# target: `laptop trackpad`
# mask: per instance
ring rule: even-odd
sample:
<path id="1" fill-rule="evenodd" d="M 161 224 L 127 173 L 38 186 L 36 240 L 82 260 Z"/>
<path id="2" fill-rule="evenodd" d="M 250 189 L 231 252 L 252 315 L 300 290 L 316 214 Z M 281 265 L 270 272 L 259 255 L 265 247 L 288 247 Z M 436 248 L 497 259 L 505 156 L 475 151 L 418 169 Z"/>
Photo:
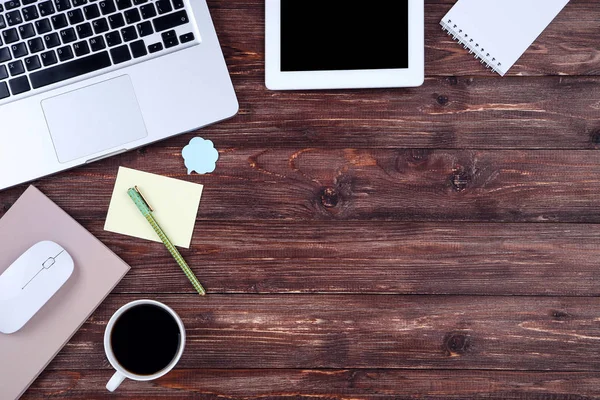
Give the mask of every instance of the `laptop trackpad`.
<path id="1" fill-rule="evenodd" d="M 42 101 L 42 106 L 59 162 L 64 163 L 83 157 L 90 156 L 146 137 L 147 133 L 142 114 L 129 76 L 125 75 L 51 98 Z"/>

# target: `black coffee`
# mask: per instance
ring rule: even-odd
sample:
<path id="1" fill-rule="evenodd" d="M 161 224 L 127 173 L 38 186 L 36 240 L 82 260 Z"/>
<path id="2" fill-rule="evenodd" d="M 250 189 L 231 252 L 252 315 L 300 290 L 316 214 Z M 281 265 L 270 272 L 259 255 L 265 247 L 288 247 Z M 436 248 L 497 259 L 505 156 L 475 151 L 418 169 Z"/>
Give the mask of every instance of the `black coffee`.
<path id="1" fill-rule="evenodd" d="M 175 357 L 180 347 L 181 333 L 177 322 L 169 312 L 158 306 L 147 304 L 131 307 L 117 319 L 111 334 L 111 344 L 113 352 L 119 364 L 132 373 L 139 375 L 152 375 L 167 367 Z"/>

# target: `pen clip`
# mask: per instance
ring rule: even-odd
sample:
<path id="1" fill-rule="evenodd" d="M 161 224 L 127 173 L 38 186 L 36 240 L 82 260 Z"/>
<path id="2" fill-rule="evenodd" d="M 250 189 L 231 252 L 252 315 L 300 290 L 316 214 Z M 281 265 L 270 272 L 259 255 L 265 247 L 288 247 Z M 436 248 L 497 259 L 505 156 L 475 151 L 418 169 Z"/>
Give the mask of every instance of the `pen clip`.
<path id="1" fill-rule="evenodd" d="M 135 187 L 134 185 L 134 190 L 138 193 L 144 202 L 151 212 L 154 212 L 154 210 L 150 204 L 149 204 L 147 200 L 136 185 Z"/>

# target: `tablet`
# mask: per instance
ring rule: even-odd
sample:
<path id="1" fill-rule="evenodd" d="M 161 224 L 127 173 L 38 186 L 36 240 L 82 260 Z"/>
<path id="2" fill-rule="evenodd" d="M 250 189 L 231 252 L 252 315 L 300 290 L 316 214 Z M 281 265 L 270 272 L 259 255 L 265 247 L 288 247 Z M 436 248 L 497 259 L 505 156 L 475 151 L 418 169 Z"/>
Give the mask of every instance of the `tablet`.
<path id="1" fill-rule="evenodd" d="M 421 86 L 424 80 L 424 0 L 266 0 L 266 86 L 273 90 L 362 88 Z"/>

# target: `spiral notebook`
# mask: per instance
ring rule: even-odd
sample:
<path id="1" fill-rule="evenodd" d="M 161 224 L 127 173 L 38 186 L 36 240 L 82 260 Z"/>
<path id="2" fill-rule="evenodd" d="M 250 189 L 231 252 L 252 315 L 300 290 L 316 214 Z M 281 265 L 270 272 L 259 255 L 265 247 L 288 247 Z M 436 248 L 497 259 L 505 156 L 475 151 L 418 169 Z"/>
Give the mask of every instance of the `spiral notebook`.
<path id="1" fill-rule="evenodd" d="M 441 22 L 442 27 L 457 41 L 466 48 L 491 69 L 504 76 L 507 72 L 567 4 L 570 0 L 459 0 L 455 6 L 448 12 Z"/>

